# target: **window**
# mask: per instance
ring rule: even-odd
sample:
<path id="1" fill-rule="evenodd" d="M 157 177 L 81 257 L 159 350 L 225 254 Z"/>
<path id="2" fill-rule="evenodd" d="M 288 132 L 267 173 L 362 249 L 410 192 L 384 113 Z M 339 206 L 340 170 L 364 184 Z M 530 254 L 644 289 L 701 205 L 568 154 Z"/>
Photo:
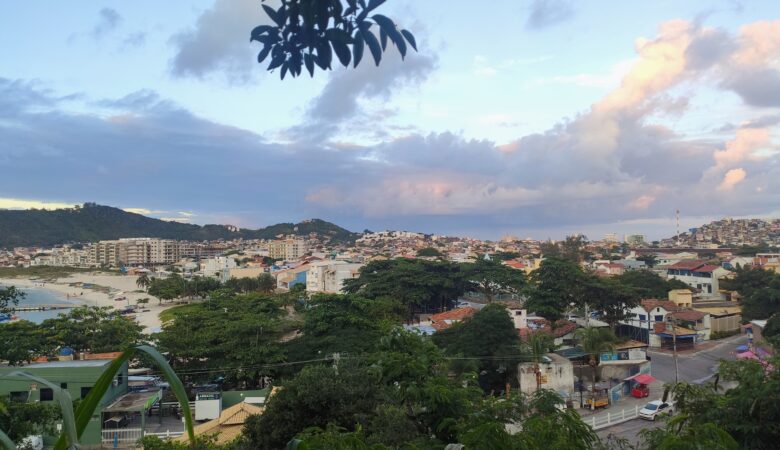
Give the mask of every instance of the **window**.
<path id="1" fill-rule="evenodd" d="M 647 316 L 643 314 L 639 314 L 638 316 L 640 321 L 644 321 L 647 320 Z"/>
<path id="2" fill-rule="evenodd" d="M 40 401 L 50 401 L 54 400 L 53 391 L 51 388 L 43 388 L 41 389 L 40 390 Z"/>
<path id="3" fill-rule="evenodd" d="M 81 391 L 81 398 L 83 399 L 88 395 L 92 388 L 91 386 L 87 387 L 82 387 L 80 393 Z"/>
<path id="4" fill-rule="evenodd" d="M 18 402 L 23 403 L 27 402 L 29 395 L 27 391 L 16 391 L 14 392 L 10 392 L 10 401 L 13 402 Z"/>
<path id="5" fill-rule="evenodd" d="M 515 310 L 515 315 L 518 316 L 522 316 L 523 314 L 524 313 L 520 310 L 516 311 Z"/>
<path id="6" fill-rule="evenodd" d="M 117 377 L 117 385 L 122 385 L 124 381 L 124 374 L 120 372 Z"/>
<path id="7" fill-rule="evenodd" d="M 655 315 L 654 318 L 655 321 L 658 322 L 663 322 L 663 315 Z"/>
<path id="8" fill-rule="evenodd" d="M 61 383 L 60 384 L 60 388 L 62 389 L 66 389 L 68 388 L 68 384 L 65 382 Z"/>

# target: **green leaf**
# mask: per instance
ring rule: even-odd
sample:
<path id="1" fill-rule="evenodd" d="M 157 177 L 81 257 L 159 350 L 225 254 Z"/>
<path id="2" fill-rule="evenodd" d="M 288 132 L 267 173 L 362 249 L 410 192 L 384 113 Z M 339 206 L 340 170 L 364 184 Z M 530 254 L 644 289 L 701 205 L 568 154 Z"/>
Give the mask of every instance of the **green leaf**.
<path id="1" fill-rule="evenodd" d="M 333 42 L 350 43 L 352 39 L 349 34 L 345 31 L 341 29 L 335 28 L 327 29 L 324 34 L 326 38 Z"/>
<path id="2" fill-rule="evenodd" d="M 272 48 L 272 46 L 268 44 L 267 43 L 259 53 L 258 56 L 258 63 L 262 63 L 268 55 L 270 52 Z"/>
<path id="3" fill-rule="evenodd" d="M 367 9 L 369 13 L 371 11 L 375 9 L 385 2 L 387 0 L 370 0 L 366 9 Z"/>
<path id="4" fill-rule="evenodd" d="M 285 450 L 309 450 L 310 448 L 306 442 L 299 439 L 294 438 L 289 441 L 285 447 Z"/>
<path id="5" fill-rule="evenodd" d="M 380 27 L 380 37 L 381 47 L 384 52 L 386 49 L 388 37 L 388 33 L 386 32 L 384 28 Z"/>
<path id="6" fill-rule="evenodd" d="M 378 14 L 376 14 L 371 17 L 380 27 L 382 29 L 389 34 L 392 34 L 392 30 L 396 30 L 396 26 L 394 22 L 386 16 Z"/>
<path id="7" fill-rule="evenodd" d="M 270 35 L 273 30 L 277 28 L 269 25 L 262 25 L 255 27 L 252 31 L 250 35 L 250 42 L 256 40 L 260 40 L 260 36 L 266 32 Z"/>
<path id="8" fill-rule="evenodd" d="M 63 418 L 63 422 L 65 434 L 69 447 L 74 447 L 78 446 L 78 436 L 72 401 L 70 394 L 65 390 L 43 378 L 21 371 L 14 371 L 8 375 L 12 377 L 26 378 L 35 381 L 48 387 L 58 394 L 57 396 Z"/>
<path id="9" fill-rule="evenodd" d="M 364 41 L 360 33 L 356 32 L 353 38 L 354 41 L 352 50 L 353 52 L 353 67 L 357 67 L 362 58 L 364 49 Z"/>
<path id="10" fill-rule="evenodd" d="M 403 59 L 404 59 L 406 54 L 407 50 L 406 44 L 401 34 L 396 31 L 395 33 L 390 35 L 391 38 L 397 47 Z"/>
<path id="11" fill-rule="evenodd" d="M 183 385 L 163 356 L 154 348 L 146 345 L 142 345 L 125 350 L 119 357 L 113 360 L 93 386 L 89 393 L 82 401 L 76 411 L 76 430 L 78 437 L 82 435 L 92 416 L 99 406 L 100 401 L 111 386 L 114 378 L 122 366 L 126 362 L 138 351 L 146 353 L 156 364 L 161 371 L 181 405 L 185 421 L 185 426 L 190 442 L 194 442 L 193 421 L 186 392 Z M 63 433 L 59 438 L 54 447 L 55 450 L 66 450 L 66 441 Z"/>
<path id="12" fill-rule="evenodd" d="M 134 353 L 134 349 L 129 349 L 113 360 L 93 386 L 86 397 L 80 403 L 76 411 L 75 425 L 78 437 L 80 437 L 88 424 L 92 416 L 99 405 L 100 401 L 105 393 L 110 387 L 116 374 L 122 366 Z M 66 445 L 65 435 L 61 435 L 54 447 L 55 450 L 66 450 Z"/>
<path id="13" fill-rule="evenodd" d="M 401 33 L 403 36 L 409 43 L 416 52 L 417 50 L 416 41 L 412 33 L 407 30 L 401 30 Z"/>
<path id="14" fill-rule="evenodd" d="M 271 62 L 267 68 L 268 71 L 272 70 L 280 66 L 284 63 L 286 57 L 284 53 L 282 52 L 277 53 L 279 54 L 274 55 Z"/>
<path id="15" fill-rule="evenodd" d="M 335 52 L 338 58 L 342 65 L 346 67 L 349 65 L 351 58 L 351 53 L 348 46 L 344 43 L 340 41 L 332 41 L 332 45 Z"/>
<path id="16" fill-rule="evenodd" d="M 317 51 L 317 57 L 314 62 L 324 70 L 331 68 L 332 54 L 331 48 L 328 40 L 323 39 L 318 43 L 316 47 Z"/>
<path id="17" fill-rule="evenodd" d="M 311 77 L 313 77 L 314 69 L 314 63 L 312 55 L 310 53 L 306 53 L 305 55 L 304 53 L 304 61 L 306 68 L 310 74 Z"/>
<path id="18" fill-rule="evenodd" d="M 0 431 L 0 444 L 5 448 L 8 450 L 14 450 L 17 448 L 16 447 L 12 440 L 1 430 Z"/>
<path id="19" fill-rule="evenodd" d="M 274 9 L 267 5 L 263 4 L 262 6 L 268 16 L 280 27 L 284 25 L 283 21 L 280 16 Z"/>
<path id="20" fill-rule="evenodd" d="M 379 43 L 376 37 L 372 32 L 367 30 L 368 31 L 361 31 L 362 36 L 369 48 L 374 59 L 376 65 L 378 66 L 381 60 L 382 54 L 381 48 Z"/>

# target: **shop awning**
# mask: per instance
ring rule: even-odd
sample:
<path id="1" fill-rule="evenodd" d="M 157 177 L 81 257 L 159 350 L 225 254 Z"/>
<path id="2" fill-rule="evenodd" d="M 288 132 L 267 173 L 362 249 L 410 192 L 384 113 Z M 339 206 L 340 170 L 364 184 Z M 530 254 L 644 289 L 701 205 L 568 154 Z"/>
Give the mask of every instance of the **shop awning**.
<path id="1" fill-rule="evenodd" d="M 625 380 L 623 381 L 628 381 L 632 380 L 638 382 L 638 383 L 647 385 L 657 380 L 649 374 L 640 373 L 623 379 Z"/>

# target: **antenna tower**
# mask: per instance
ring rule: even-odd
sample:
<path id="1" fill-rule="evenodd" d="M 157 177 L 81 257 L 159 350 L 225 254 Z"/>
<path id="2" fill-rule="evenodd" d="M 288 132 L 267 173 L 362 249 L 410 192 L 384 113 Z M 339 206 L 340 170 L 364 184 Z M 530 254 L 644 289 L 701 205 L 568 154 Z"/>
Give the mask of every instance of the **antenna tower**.
<path id="1" fill-rule="evenodd" d="M 681 244 L 680 243 L 680 227 L 679 216 L 680 212 L 678 208 L 676 211 L 676 239 L 677 247 L 679 248 Z"/>

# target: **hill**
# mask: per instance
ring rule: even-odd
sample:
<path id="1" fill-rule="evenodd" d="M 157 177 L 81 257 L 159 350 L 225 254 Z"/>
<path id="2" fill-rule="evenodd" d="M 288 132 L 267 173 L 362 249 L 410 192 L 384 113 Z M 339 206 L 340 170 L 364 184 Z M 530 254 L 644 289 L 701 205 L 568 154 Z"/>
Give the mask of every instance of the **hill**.
<path id="1" fill-rule="evenodd" d="M 318 219 L 313 219 L 296 224 L 290 223 L 282 223 L 259 229 L 237 229 L 222 225 L 208 225 L 204 226 L 165 221 L 125 211 L 117 208 L 86 202 L 83 206 L 70 209 L 46 210 L 0 210 L 0 248 L 8 248 L 20 246 L 48 246 L 72 242 L 90 242 L 128 237 L 152 237 L 194 241 L 243 238 L 248 239 L 272 239 L 280 234 L 307 235 L 313 232 L 325 238 L 338 242 L 347 242 L 354 241 L 358 235 L 329 222 Z"/>

